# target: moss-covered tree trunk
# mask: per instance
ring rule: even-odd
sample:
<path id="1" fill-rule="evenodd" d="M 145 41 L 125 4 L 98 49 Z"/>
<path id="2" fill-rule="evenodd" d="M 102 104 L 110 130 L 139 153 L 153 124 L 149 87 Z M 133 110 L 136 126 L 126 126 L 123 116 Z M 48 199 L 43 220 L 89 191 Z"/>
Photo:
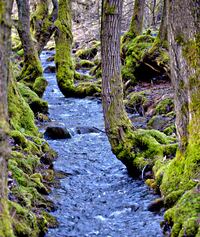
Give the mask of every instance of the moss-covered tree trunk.
<path id="1" fill-rule="evenodd" d="M 171 66 L 171 74 L 175 95 L 176 126 L 179 144 L 179 150 L 175 157 L 168 166 L 164 175 L 161 190 L 165 196 L 173 196 L 178 191 L 183 193 L 183 196 L 174 208 L 168 210 L 165 217 L 169 224 L 173 224 L 172 232 L 172 236 L 199 236 L 200 232 L 198 220 L 199 216 L 199 205 L 200 201 L 199 194 L 200 168 L 200 95 L 200 9 L 199 0 L 193 0 L 171 1 L 167 1 L 168 32 Z"/>
<path id="2" fill-rule="evenodd" d="M 54 23 L 57 18 L 58 14 L 58 1 L 56 0 L 52 0 L 53 8 L 52 12 L 50 14 L 49 11 L 49 1 L 47 0 L 38 0 L 37 3 L 36 10 L 33 14 L 31 21 L 35 39 L 36 39 L 37 43 L 37 49 L 39 56 L 53 34 L 55 30 L 55 27 Z"/>
<path id="3" fill-rule="evenodd" d="M 127 134 L 132 130 L 132 125 L 128 117 L 124 107 L 123 100 L 123 93 L 121 73 L 120 45 L 121 22 L 122 8 L 122 0 L 113 1 L 115 0 L 104 0 L 103 3 L 102 28 L 101 37 L 102 69 L 102 96 L 103 108 L 105 124 L 106 134 L 107 134 L 112 147 L 113 152 L 116 154 L 117 148 L 121 143 L 124 144 L 126 139 Z"/>
<path id="4" fill-rule="evenodd" d="M 9 156 L 9 152 L 6 133 L 8 132 L 8 126 L 7 122 L 8 118 L 7 105 L 7 88 L 10 74 L 9 73 L 9 59 L 11 47 L 10 35 L 11 33 L 11 15 L 13 0 L 0 0 L 0 237 L 12 237 L 13 235 L 11 224 L 11 219 L 9 216 L 7 200 L 8 199 L 7 194 L 8 196 L 7 189 L 7 160 Z"/>
<path id="5" fill-rule="evenodd" d="M 135 0 L 134 3 L 134 7 L 133 14 L 130 25 L 129 31 L 129 35 L 133 38 L 141 34 L 143 29 L 143 22 L 144 14 L 145 0 Z"/>
<path id="6" fill-rule="evenodd" d="M 58 86 L 62 93 L 67 97 L 74 96 L 75 92 L 74 83 L 74 69 L 72 61 L 71 53 L 72 49 L 72 43 L 73 39 L 72 32 L 72 28 L 71 7 L 71 0 L 59 0 L 58 18 L 57 19 L 55 23 L 56 27 L 55 38 L 56 48 L 56 52 L 55 59 L 57 74 L 56 72 Z"/>
<path id="7" fill-rule="evenodd" d="M 30 31 L 30 7 L 29 0 L 16 0 L 18 9 L 18 31 L 22 44 L 24 52 L 24 62 L 23 66 L 22 71 L 18 79 L 23 81 L 32 89 L 34 83 L 36 79 L 41 77 L 42 75 L 42 68 L 41 63 L 39 59 L 38 54 L 33 42 Z"/>

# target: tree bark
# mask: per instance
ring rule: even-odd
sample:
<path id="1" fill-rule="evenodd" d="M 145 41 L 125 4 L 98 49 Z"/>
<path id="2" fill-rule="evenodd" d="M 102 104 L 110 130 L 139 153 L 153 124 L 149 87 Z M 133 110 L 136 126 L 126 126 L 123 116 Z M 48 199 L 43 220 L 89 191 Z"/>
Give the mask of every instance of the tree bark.
<path id="1" fill-rule="evenodd" d="M 191 137 L 195 136 L 200 137 L 200 110 L 199 105 L 200 101 L 199 90 L 200 92 L 199 64 L 200 60 L 199 47 L 200 18 L 199 17 L 200 12 L 199 7 L 199 0 L 185 0 L 181 1 L 168 1 L 168 11 L 169 41 L 171 61 L 171 71 L 172 81 L 175 91 L 176 126 L 179 140 L 180 150 L 185 151 Z"/>
<path id="2" fill-rule="evenodd" d="M 22 44 L 24 51 L 24 63 L 21 74 L 20 75 L 18 79 L 23 81 L 32 89 L 34 83 L 36 79 L 37 78 L 42 76 L 42 68 L 38 55 L 37 51 L 34 46 L 30 31 L 30 7 L 29 0 L 16 0 L 18 9 L 18 31 Z"/>
<path id="3" fill-rule="evenodd" d="M 8 121 L 7 102 L 7 88 L 10 75 L 9 68 L 9 59 L 11 47 L 11 14 L 13 2 L 12 0 L 0 0 L 0 236 L 5 237 L 13 236 L 12 228 L 8 210 L 7 201 L 7 160 L 9 156 L 9 152 L 7 138 L 8 126 L 7 119 Z"/>
<path id="4" fill-rule="evenodd" d="M 134 4 L 134 8 L 133 15 L 131 20 L 130 29 L 129 27 L 129 32 L 133 38 L 134 37 L 135 37 L 141 34 L 143 29 L 143 22 L 144 14 L 145 0 L 135 0 Z"/>
<path id="5" fill-rule="evenodd" d="M 106 134 L 107 134 L 113 150 L 116 154 L 116 149 L 119 144 L 125 142 L 126 135 L 129 130 L 132 130 L 132 125 L 128 117 L 124 107 L 123 100 L 123 93 L 121 73 L 120 45 L 121 22 L 122 8 L 122 0 L 103 0 L 103 8 L 101 37 L 102 69 L 102 100 Z"/>
<path id="6" fill-rule="evenodd" d="M 56 27 L 55 38 L 56 48 L 56 52 L 55 59 L 57 74 L 56 72 L 57 80 L 57 81 L 59 88 L 64 95 L 68 97 L 72 96 L 75 94 L 74 83 L 74 70 L 71 56 L 72 46 L 73 37 L 72 34 L 72 27 L 71 6 L 71 0 L 60 0 L 59 2 L 58 17 L 55 23 Z"/>
<path id="7" fill-rule="evenodd" d="M 166 1 L 168 0 L 163 0 L 163 6 L 162 15 L 161 22 L 159 30 L 158 37 L 159 38 L 161 42 L 163 42 L 168 40 L 167 37 L 167 30 L 168 32 L 167 25 L 167 16 Z"/>
<path id="8" fill-rule="evenodd" d="M 37 41 L 37 49 L 39 56 L 50 39 L 54 32 L 55 31 L 55 27 L 54 23 L 57 18 L 58 14 L 58 1 L 56 0 L 52 0 L 53 8 L 52 12 L 50 14 L 49 11 L 49 1 L 47 0 L 38 0 L 35 13 L 34 12 L 33 16 L 31 20 L 32 26 L 34 32 L 34 36 Z"/>

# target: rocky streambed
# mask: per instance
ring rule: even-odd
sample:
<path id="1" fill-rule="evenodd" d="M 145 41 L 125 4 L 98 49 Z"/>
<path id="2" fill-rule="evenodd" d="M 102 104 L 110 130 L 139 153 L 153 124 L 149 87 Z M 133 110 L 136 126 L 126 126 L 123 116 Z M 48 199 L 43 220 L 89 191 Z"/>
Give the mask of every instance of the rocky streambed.
<path id="1" fill-rule="evenodd" d="M 109 142 L 104 131 L 104 125 L 102 111 L 101 102 L 96 99 L 84 99 L 64 98 L 57 87 L 55 73 L 44 73 L 45 76 L 49 83 L 44 98 L 49 104 L 49 116 L 52 121 L 58 125 L 67 128 L 71 135 L 71 138 L 59 139 L 47 139 L 50 145 L 58 154 L 58 158 L 54 163 L 55 170 L 66 174 L 60 181 L 60 185 L 53 188 L 50 197 L 56 205 L 56 210 L 52 214 L 58 219 L 59 227 L 48 231 L 46 237 L 90 236 L 113 237 L 159 237 L 163 236 L 160 226 L 160 222 L 163 218 L 162 213 L 153 213 L 148 210 L 148 206 L 157 196 L 140 180 L 136 180 L 129 176 L 126 169 L 120 161 L 112 154 Z M 54 64 L 51 62 L 46 62 L 50 52 L 42 52 L 41 59 L 44 67 Z M 87 129 L 92 127 L 93 130 Z"/>

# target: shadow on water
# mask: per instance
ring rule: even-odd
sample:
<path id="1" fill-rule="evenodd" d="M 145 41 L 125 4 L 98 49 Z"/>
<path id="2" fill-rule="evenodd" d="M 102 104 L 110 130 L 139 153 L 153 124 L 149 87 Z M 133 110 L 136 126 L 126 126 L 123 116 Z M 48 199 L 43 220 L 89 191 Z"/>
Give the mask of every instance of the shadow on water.
<path id="1" fill-rule="evenodd" d="M 53 140 L 47 140 L 50 144 L 58 153 L 58 158 L 54 164 L 55 170 L 64 172 L 69 175 L 61 180 L 61 186 L 53 188 L 50 197 L 55 203 L 57 207 L 56 211 L 52 213 L 58 220 L 60 224 L 58 228 L 49 230 L 45 237 L 76 237 L 80 236 L 87 237 L 99 236 L 104 237 L 159 237 L 163 236 L 159 223 L 162 219 L 162 214 L 149 212 L 147 209 L 148 204 L 157 197 L 155 196 L 142 181 L 131 178 L 122 163 L 115 158 L 111 151 L 110 145 L 104 131 L 104 126 L 101 103 L 96 100 L 84 99 L 64 98 L 57 88 L 55 74 L 45 74 L 45 78 L 50 82 L 44 97 L 49 103 L 50 118 L 58 123 L 64 125 L 73 133 L 77 127 L 86 126 L 98 128 L 96 132 L 84 134 L 74 134 L 71 139 Z M 45 61 L 50 55 L 44 52 L 41 56 L 44 68 L 50 64 Z"/>

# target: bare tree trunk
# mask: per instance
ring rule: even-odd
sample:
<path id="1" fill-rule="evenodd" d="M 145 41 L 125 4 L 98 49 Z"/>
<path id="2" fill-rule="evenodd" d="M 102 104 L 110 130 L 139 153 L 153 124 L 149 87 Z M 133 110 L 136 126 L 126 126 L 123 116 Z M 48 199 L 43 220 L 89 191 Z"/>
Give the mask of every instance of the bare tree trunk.
<path id="1" fill-rule="evenodd" d="M 7 139 L 8 126 L 7 119 L 8 121 L 7 102 L 7 88 L 10 75 L 9 70 L 9 59 L 11 47 L 11 36 L 10 38 L 11 32 L 11 14 L 13 2 L 12 0 L 0 0 L 0 237 L 6 237 L 13 236 L 11 222 L 9 215 L 7 203 L 7 161 L 9 154 Z"/>
<path id="2" fill-rule="evenodd" d="M 151 24 L 154 30 L 155 28 L 156 30 L 156 17 L 155 13 L 156 9 L 156 2 L 158 1 L 154 0 L 153 0 L 152 13 L 152 24 Z"/>
<path id="3" fill-rule="evenodd" d="M 49 1 L 47 0 L 38 0 L 35 13 L 34 13 L 32 18 L 31 21 L 34 33 L 34 36 L 37 41 L 37 49 L 39 56 L 53 34 L 55 30 L 55 26 L 54 23 L 57 18 L 58 14 L 58 1 L 56 0 L 52 0 L 53 8 L 53 9 L 50 15 L 49 10 Z"/>
<path id="4" fill-rule="evenodd" d="M 134 4 L 134 8 L 133 15 L 131 21 L 129 32 L 133 38 L 134 37 L 135 37 L 141 34 L 143 29 L 143 22 L 144 14 L 145 0 L 135 0 Z"/>
<path id="5" fill-rule="evenodd" d="M 22 71 L 20 77 L 19 75 L 19 80 L 22 80 L 32 89 L 34 83 L 36 79 L 37 78 L 42 76 L 42 68 L 38 55 L 37 51 L 34 46 L 30 31 L 30 7 L 29 0 L 16 0 L 18 9 L 18 31 L 22 44 L 24 51 L 24 63 Z"/>
<path id="6" fill-rule="evenodd" d="M 166 6 L 167 8 L 166 3 L 167 0 L 163 0 L 163 6 L 162 15 L 161 22 L 159 30 L 158 37 L 159 38 L 161 42 L 167 41 L 167 30 L 168 32 L 167 25 L 167 13 L 166 9 L 167 11 Z"/>

